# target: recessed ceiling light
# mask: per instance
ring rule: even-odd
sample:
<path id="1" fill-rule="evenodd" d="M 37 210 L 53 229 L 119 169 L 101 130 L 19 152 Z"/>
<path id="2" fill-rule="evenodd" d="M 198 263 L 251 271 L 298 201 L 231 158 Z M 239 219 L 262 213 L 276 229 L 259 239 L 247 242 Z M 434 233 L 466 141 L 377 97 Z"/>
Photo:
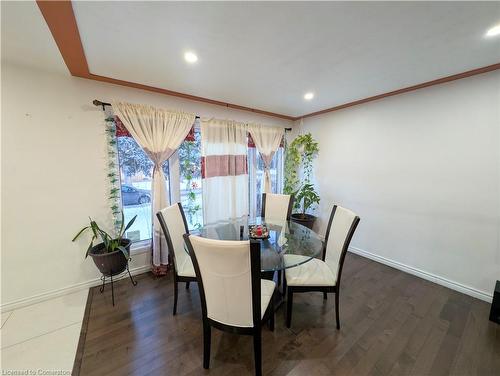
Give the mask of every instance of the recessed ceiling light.
<path id="1" fill-rule="evenodd" d="M 184 55 L 185 60 L 189 63 L 193 63 L 197 62 L 198 58 L 196 54 L 192 52 L 186 52 Z"/>
<path id="2" fill-rule="evenodd" d="M 491 37 L 495 36 L 500 35 L 500 24 L 491 28 L 486 32 L 485 36 L 487 37 Z"/>
<path id="3" fill-rule="evenodd" d="M 310 92 L 309 92 L 305 94 L 304 97 L 305 100 L 310 100 L 314 98 L 314 93 Z"/>

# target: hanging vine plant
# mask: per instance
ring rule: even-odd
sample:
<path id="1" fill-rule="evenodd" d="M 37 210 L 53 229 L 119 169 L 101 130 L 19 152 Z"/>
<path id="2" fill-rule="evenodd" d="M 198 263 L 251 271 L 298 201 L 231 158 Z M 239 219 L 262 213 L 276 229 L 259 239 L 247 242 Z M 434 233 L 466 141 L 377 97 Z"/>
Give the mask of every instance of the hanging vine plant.
<path id="1" fill-rule="evenodd" d="M 318 143 L 313 138 L 310 132 L 306 134 L 298 136 L 287 146 L 285 160 L 285 173 L 284 194 L 293 194 L 295 197 L 294 210 L 296 213 L 291 216 L 296 221 L 302 223 L 308 227 L 312 227 L 315 217 L 306 213 L 315 205 L 319 204 L 320 198 L 311 182 L 313 166 L 313 161 L 317 156 L 319 152 Z"/>

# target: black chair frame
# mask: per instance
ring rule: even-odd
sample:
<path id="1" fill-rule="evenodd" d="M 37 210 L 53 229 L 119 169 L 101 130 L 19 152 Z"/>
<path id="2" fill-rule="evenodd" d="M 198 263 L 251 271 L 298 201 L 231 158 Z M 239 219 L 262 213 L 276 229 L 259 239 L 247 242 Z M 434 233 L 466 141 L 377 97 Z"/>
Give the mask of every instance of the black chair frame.
<path id="1" fill-rule="evenodd" d="M 174 298 L 173 315 L 176 315 L 177 311 L 178 291 L 178 283 L 186 282 L 186 289 L 189 289 L 190 282 L 197 282 L 196 277 L 179 276 L 176 269 L 176 265 L 175 254 L 170 234 L 162 213 L 163 212 L 157 212 L 156 215 L 158 219 L 166 240 L 168 248 L 168 260 L 173 269 L 174 283 Z M 189 231 L 185 215 L 181 203 L 178 203 L 179 209 L 181 213 L 185 229 L 185 233 L 189 235 Z"/>
<path id="2" fill-rule="evenodd" d="M 346 254 L 355 231 L 359 223 L 360 219 L 357 215 L 353 221 L 347 235 L 342 248 L 337 279 L 335 286 L 287 286 L 286 277 L 286 273 L 285 275 L 283 288 L 287 295 L 286 325 L 289 329 L 291 326 L 293 299 L 293 293 L 314 292 L 323 292 L 323 296 L 326 301 L 327 297 L 327 293 L 335 293 L 335 303 L 336 325 L 337 329 L 340 329 L 339 304 L 340 284 L 343 266 Z M 337 205 L 335 205 L 332 210 L 328 224 L 322 254 L 322 261 L 325 261 L 326 255 L 327 245 L 329 238 L 331 227 L 337 207 Z"/>
<path id="3" fill-rule="evenodd" d="M 258 376 L 262 375 L 262 337 L 261 330 L 264 323 L 269 322 L 270 331 L 274 331 L 274 310 L 273 303 L 274 292 L 266 311 L 261 319 L 261 275 L 260 264 L 261 266 L 260 243 L 257 241 L 250 240 L 251 281 L 252 287 L 253 319 L 254 327 L 243 327 L 227 325 L 211 319 L 207 315 L 207 309 L 204 288 L 198 262 L 193 247 L 189 238 L 190 234 L 185 234 L 184 238 L 193 262 L 194 267 L 198 280 L 202 310 L 203 330 L 203 341 L 204 345 L 203 356 L 203 367 L 209 370 L 211 345 L 211 327 L 230 333 L 244 335 L 249 335 L 253 336 L 255 366 L 255 372 Z"/>

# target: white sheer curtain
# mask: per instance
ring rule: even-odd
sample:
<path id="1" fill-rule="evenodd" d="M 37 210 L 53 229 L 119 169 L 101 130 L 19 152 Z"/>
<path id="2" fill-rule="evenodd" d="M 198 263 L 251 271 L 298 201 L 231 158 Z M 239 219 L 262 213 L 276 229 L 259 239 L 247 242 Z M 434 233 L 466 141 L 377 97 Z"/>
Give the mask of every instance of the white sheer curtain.
<path id="1" fill-rule="evenodd" d="M 187 135 L 195 121 L 195 114 L 159 109 L 145 105 L 139 105 L 114 101 L 112 105 L 115 112 L 135 140 L 154 163 L 152 182 L 153 262 L 153 271 L 157 274 L 165 274 L 168 261 L 167 245 L 161 235 L 161 230 L 156 215 L 158 211 L 170 205 L 166 182 L 162 167 L 163 163 L 175 152 Z"/>
<path id="2" fill-rule="evenodd" d="M 272 193 L 271 184 L 270 168 L 273 157 L 276 151 L 277 151 L 284 136 L 284 128 L 280 127 L 275 127 L 265 126 L 258 124 L 248 124 L 248 130 L 251 135 L 256 147 L 261 155 L 264 163 L 264 192 L 268 193 Z"/>
<path id="3" fill-rule="evenodd" d="M 248 182 L 247 159 L 247 129 L 246 124 L 231 121 L 211 119 L 207 120 L 202 119 L 201 124 L 202 162 L 203 208 L 204 223 L 211 223 L 232 218 L 238 218 L 248 214 Z"/>

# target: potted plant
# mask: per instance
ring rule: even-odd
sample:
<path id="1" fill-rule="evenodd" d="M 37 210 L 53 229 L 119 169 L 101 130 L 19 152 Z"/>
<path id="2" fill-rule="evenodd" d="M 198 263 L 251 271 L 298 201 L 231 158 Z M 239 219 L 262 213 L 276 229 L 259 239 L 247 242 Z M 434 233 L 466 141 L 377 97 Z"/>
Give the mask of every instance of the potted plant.
<path id="1" fill-rule="evenodd" d="M 319 195 L 315 192 L 314 187 L 311 183 L 305 183 L 297 192 L 295 196 L 296 204 L 301 208 L 300 212 L 294 213 L 292 215 L 292 220 L 301 224 L 311 229 L 313 227 L 316 217 L 313 215 L 306 213 L 309 209 L 313 208 L 313 205 L 319 204 L 320 200 Z"/>
<path id="2" fill-rule="evenodd" d="M 316 157 L 319 151 L 318 143 L 312 137 L 311 133 L 297 136 L 287 148 L 285 159 L 285 177 L 284 194 L 292 194 L 296 197 L 293 208 L 295 212 L 292 216 L 292 220 L 308 227 L 312 228 L 317 217 L 307 212 L 314 208 L 314 205 L 319 204 L 320 198 L 315 190 L 311 180 L 313 165 L 313 161 Z M 302 175 L 299 179 L 299 174 L 302 170 Z"/>
<path id="3" fill-rule="evenodd" d="M 98 226 L 96 222 L 90 218 L 90 224 L 79 231 L 72 240 L 74 242 L 83 234 L 89 230 L 92 232 L 92 237 L 84 258 L 90 255 L 97 267 L 104 276 L 114 276 L 124 271 L 127 267 L 130 256 L 130 252 L 131 240 L 123 237 L 125 233 L 133 224 L 137 216 L 134 216 L 124 227 L 124 216 L 122 211 L 121 216 L 121 224 L 116 236 L 112 236 Z M 94 246 L 94 242 L 98 239 L 102 241 L 98 244 Z"/>

